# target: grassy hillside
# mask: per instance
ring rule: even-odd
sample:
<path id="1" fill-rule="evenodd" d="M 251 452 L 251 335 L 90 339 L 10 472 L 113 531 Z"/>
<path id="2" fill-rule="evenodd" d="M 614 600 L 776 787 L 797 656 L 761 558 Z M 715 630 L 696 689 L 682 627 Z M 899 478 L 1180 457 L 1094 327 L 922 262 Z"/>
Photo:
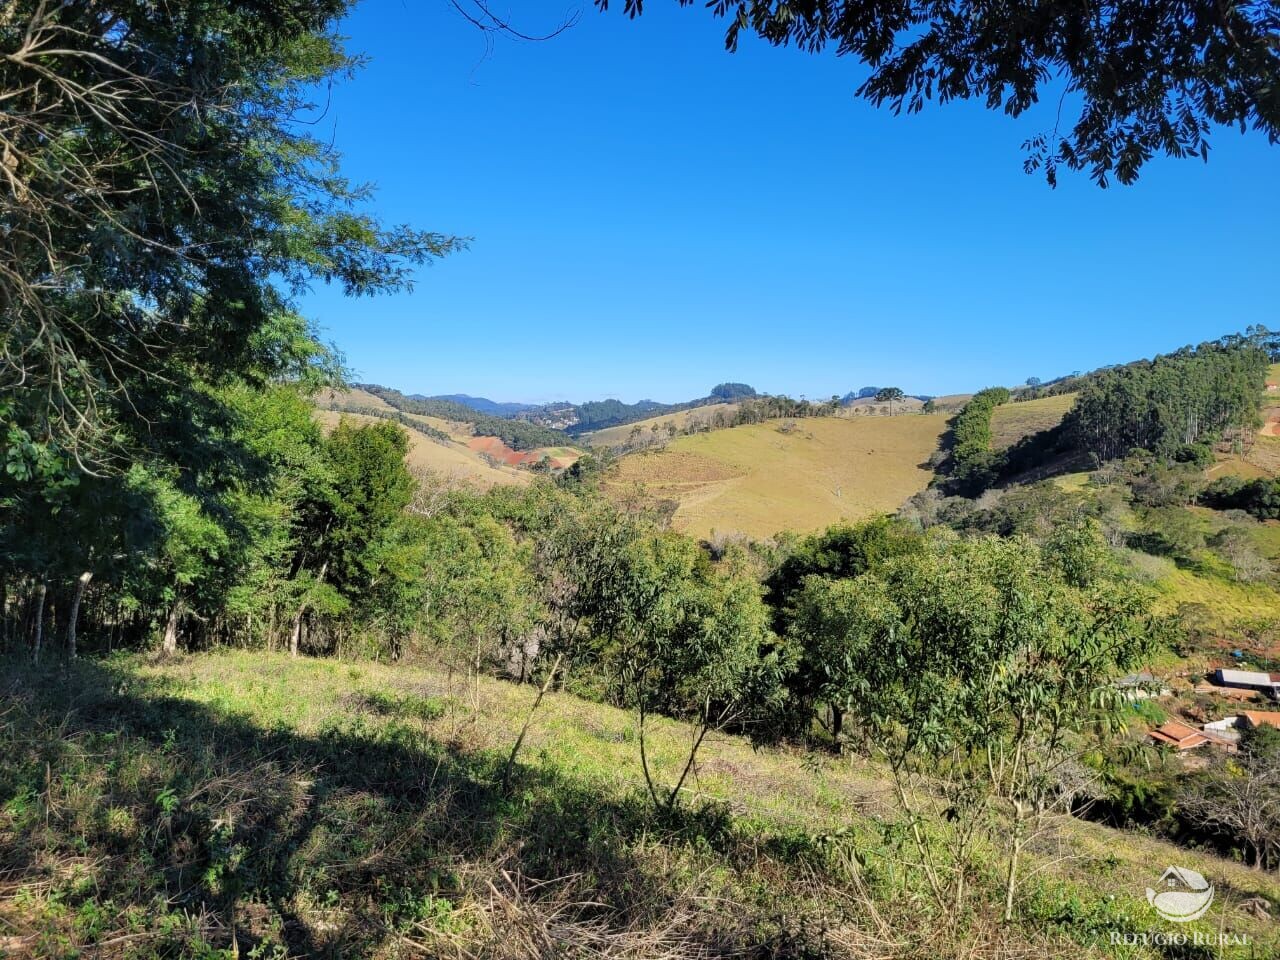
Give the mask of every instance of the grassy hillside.
<path id="1" fill-rule="evenodd" d="M 303 660 L 259 652 L 200 655 L 156 665 L 137 655 L 39 672 L 11 660 L 0 663 L 7 681 L 0 721 L 10 747 L 0 758 L 0 948 L 17 957 L 403 957 L 762 958 L 1119 957 L 1143 960 L 1167 955 L 1153 948 L 1111 946 L 1110 932 L 1228 931 L 1249 936 L 1252 946 L 1223 956 L 1273 956 L 1280 945 L 1274 924 L 1245 909 L 1246 900 L 1280 903 L 1277 879 L 1218 858 L 1083 822 L 1064 820 L 1031 853 L 1032 872 L 1013 924 L 999 923 L 999 874 L 994 860 L 970 876 L 969 903 L 956 926 L 941 931 L 916 871 L 905 873 L 888 785 L 875 765 L 826 755 L 753 748 L 735 736 L 708 743 L 690 791 L 689 812 L 659 818 L 643 796 L 631 714 L 554 692 L 544 701 L 510 791 L 499 790 L 499 766 L 529 707 L 531 688 L 431 668 Z M 1152 915 L 1142 894 L 1170 862 L 1201 871 L 1221 892 L 1212 923 L 1167 926 Z M 658 720 L 651 743 L 661 777 L 673 776 L 688 731 Z M 948 831 L 945 820 L 929 818 L 925 830 Z"/>
<path id="2" fill-rule="evenodd" d="M 1076 401 L 1076 393 L 1067 393 L 1034 400 L 1001 404 L 994 409 L 991 422 L 992 436 L 992 448 L 996 450 L 1006 449 L 1025 437 L 1057 426 Z"/>
<path id="3" fill-rule="evenodd" d="M 631 493 L 639 486 L 651 497 L 676 500 L 675 527 L 703 537 L 713 532 L 767 536 L 784 529 L 811 531 L 841 520 L 894 511 L 903 501 L 926 486 L 933 475 L 926 462 L 937 446 L 948 419 L 942 415 L 906 415 L 899 417 L 806 418 L 793 421 L 772 421 L 675 439 L 663 452 L 637 454 L 623 458 L 608 487 L 615 494 Z"/>
<path id="4" fill-rule="evenodd" d="M 595 446 L 611 447 L 621 445 L 627 441 L 637 425 L 642 431 L 649 432 L 654 425 L 662 427 L 669 422 L 674 423 L 679 430 L 694 424 L 708 423 L 718 414 L 729 416 L 738 408 L 736 403 L 717 403 L 661 415 L 638 421 L 584 433 L 579 437 L 583 442 Z"/>
<path id="5" fill-rule="evenodd" d="M 395 409 L 383 399 L 367 391 L 357 388 L 337 390 L 327 388 L 317 393 L 314 399 L 315 404 L 322 409 L 348 407 L 364 408 L 390 411 Z"/>
<path id="6" fill-rule="evenodd" d="M 464 444 L 456 442 L 444 443 L 411 430 L 405 430 L 409 440 L 409 449 L 406 459 L 411 468 L 437 474 L 445 478 L 481 488 L 487 488 L 497 484 L 527 484 L 531 478 L 528 472 L 499 465 L 492 466 Z M 331 429 L 344 417 L 362 423 L 380 422 L 375 417 L 325 410 L 315 410 L 315 418 L 327 429 Z"/>

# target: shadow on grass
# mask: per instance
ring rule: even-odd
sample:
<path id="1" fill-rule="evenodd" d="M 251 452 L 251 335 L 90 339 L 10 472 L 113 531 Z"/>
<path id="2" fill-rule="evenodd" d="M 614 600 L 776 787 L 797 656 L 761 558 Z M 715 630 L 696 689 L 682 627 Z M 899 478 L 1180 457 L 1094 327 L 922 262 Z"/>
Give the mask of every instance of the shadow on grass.
<path id="1" fill-rule="evenodd" d="M 312 737 L 287 728 L 268 729 L 174 695 L 174 680 L 146 681 L 116 663 L 77 662 L 69 671 L 34 671 L 0 658 L 0 675 L 14 677 L 0 712 L 0 762 L 0 801 L 17 830 L 0 829 L 0 883 L 48 882 L 58 871 L 57 861 L 75 858 L 97 865 L 93 883 L 69 898 L 72 911 L 157 909 L 210 918 L 203 928 L 211 946 L 247 951 L 259 944 L 281 943 L 292 956 L 336 957 L 372 954 L 399 936 L 421 937 L 462 922 L 453 912 L 463 892 L 534 877 L 571 892 L 574 920 L 623 931 L 659 923 L 676 887 L 672 875 L 635 855 L 642 837 L 707 844 L 734 859 L 727 817 L 713 810 L 658 818 L 644 799 L 605 798 L 550 771 L 523 767 L 508 794 L 498 788 L 502 757 L 429 738 L 410 725 L 364 726 L 354 701 L 335 727 Z M 698 953 L 744 955 L 743 934 L 727 919 L 722 933 L 704 932 Z M 120 934 L 107 920 L 96 932 L 74 926 L 81 944 Z M 383 716 L 395 707 L 381 699 L 370 706 Z"/>

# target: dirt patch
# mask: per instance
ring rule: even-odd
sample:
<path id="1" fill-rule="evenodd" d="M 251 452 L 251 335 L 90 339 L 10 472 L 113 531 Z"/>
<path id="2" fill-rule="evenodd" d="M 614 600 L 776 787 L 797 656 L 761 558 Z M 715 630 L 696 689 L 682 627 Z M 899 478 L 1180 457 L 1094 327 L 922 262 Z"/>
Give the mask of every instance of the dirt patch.
<path id="1" fill-rule="evenodd" d="M 743 475 L 744 471 L 722 462 L 700 454 L 667 449 L 659 454 L 641 454 L 625 458 L 620 462 L 617 479 L 624 482 L 639 480 L 653 486 L 667 486 L 676 485 L 684 487 L 733 479 Z"/>

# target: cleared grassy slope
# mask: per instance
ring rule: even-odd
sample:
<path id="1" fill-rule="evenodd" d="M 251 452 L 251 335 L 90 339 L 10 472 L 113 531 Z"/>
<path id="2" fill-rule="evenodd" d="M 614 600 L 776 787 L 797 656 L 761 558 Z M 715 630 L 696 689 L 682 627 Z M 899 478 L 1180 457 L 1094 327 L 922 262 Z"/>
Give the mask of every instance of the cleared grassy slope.
<path id="1" fill-rule="evenodd" d="M 929 483 L 933 472 L 925 465 L 946 428 L 946 415 L 911 415 L 892 417 L 809 418 L 749 425 L 676 439 L 664 451 L 625 456 L 608 484 L 611 492 L 630 495 L 639 485 L 648 496 L 678 501 L 675 527 L 701 537 L 716 532 L 767 536 L 785 529 L 812 531 L 843 519 L 854 519 L 893 510 Z"/>
<path id="2" fill-rule="evenodd" d="M 1076 393 L 1067 393 L 1028 401 L 1006 403 L 995 407 L 992 416 L 992 448 L 996 450 L 1006 449 L 1025 437 L 1051 428 L 1059 424 L 1076 401 Z"/>
<path id="3" fill-rule="evenodd" d="M 662 427 L 669 422 L 673 422 L 679 430 L 691 424 L 708 423 L 718 414 L 722 413 L 729 417 L 739 406 L 733 403 L 716 403 L 657 416 L 643 420 L 584 433 L 581 437 L 582 442 L 595 446 L 611 447 L 626 443 L 636 427 L 647 433 L 655 425 Z"/>
<path id="4" fill-rule="evenodd" d="M 409 439 L 409 450 L 405 458 L 411 468 L 428 471 L 447 479 L 486 489 L 497 484 L 509 484 L 522 485 L 530 482 L 532 476 L 527 472 L 503 466 L 492 466 L 462 443 L 457 442 L 443 443 L 412 430 L 404 430 Z M 326 430 L 332 430 L 343 416 L 358 423 L 384 422 L 374 417 L 316 409 L 314 416 Z"/>
<path id="5" fill-rule="evenodd" d="M 339 406 L 348 406 L 389 411 L 395 410 L 392 406 L 380 397 L 358 388 L 335 390 L 326 388 L 318 393 L 313 400 L 318 407 Z"/>
<path id="6" fill-rule="evenodd" d="M 1280 903 L 1277 879 L 1220 859 L 1090 824 L 1066 820 L 1030 852 L 1029 878 L 1014 925 L 999 924 L 999 866 L 978 856 L 961 925 L 942 930 L 889 825 L 895 820 L 886 782 L 872 764 L 786 750 L 755 750 L 737 736 L 709 742 L 688 797 L 689 813 L 656 817 L 642 791 L 632 714 L 560 694 L 550 693 L 531 731 L 512 790 L 499 790 L 500 764 L 534 697 L 532 689 L 432 668 L 309 660 L 262 653 L 217 653 L 154 664 L 136 656 L 34 672 L 14 661 L 0 661 L 7 679 L 0 784 L 0 939 L 11 955 L 122 957 L 401 957 L 764 958 L 1152 958 L 1163 953 L 1110 946 L 1110 930 L 1188 932 L 1156 921 L 1142 895 L 1170 862 L 1197 869 L 1223 892 L 1212 918 L 1194 929 L 1248 934 L 1255 957 L 1276 955 L 1275 926 L 1242 908 L 1249 897 Z M 688 730 L 660 719 L 650 740 L 661 778 L 673 776 Z M 945 821 L 929 819 L 923 829 L 945 832 Z"/>

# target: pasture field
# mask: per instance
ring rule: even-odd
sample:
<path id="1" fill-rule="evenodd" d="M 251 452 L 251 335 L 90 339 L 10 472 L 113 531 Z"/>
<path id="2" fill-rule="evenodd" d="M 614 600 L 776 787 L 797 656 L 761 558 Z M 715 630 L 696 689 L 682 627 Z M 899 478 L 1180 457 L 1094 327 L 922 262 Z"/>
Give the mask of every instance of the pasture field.
<path id="1" fill-rule="evenodd" d="M 1009 402 L 995 407 L 992 416 L 992 450 L 1004 450 L 1025 437 L 1057 426 L 1075 403 L 1076 393 L 1067 393 L 1021 402 Z"/>
<path id="2" fill-rule="evenodd" d="M 593 446 L 608 447 L 616 447 L 626 443 L 637 426 L 647 433 L 655 425 L 662 427 L 668 422 L 673 422 L 680 430 L 693 423 L 707 423 L 718 414 L 732 415 L 738 405 L 734 403 L 716 403 L 661 415 L 630 423 L 600 429 L 582 434 L 581 441 Z"/>
<path id="3" fill-rule="evenodd" d="M 317 407 L 327 407 L 332 405 L 360 407 L 364 408 L 391 411 L 396 409 L 381 398 L 366 391 L 356 388 L 337 390 L 326 388 L 317 393 L 313 401 Z"/>
<path id="4" fill-rule="evenodd" d="M 785 529 L 810 532 L 842 520 L 852 520 L 895 510 L 910 496 L 926 487 L 934 474 L 927 464 L 946 428 L 947 416 L 909 414 L 898 417 L 848 417 L 777 420 L 678 438 L 664 450 L 624 456 L 606 487 L 612 494 L 631 495 L 638 489 L 651 498 L 676 500 L 675 527 L 696 536 L 739 533 L 763 538 Z"/>
<path id="5" fill-rule="evenodd" d="M 402 415 L 410 419 L 448 434 L 456 440 L 460 440 L 465 443 L 467 439 L 474 435 L 474 428 L 472 424 L 463 422 L 448 420 L 438 417 L 428 415 L 407 413 L 402 412 Z"/>
<path id="6" fill-rule="evenodd" d="M 959 412 L 972 397 L 972 394 L 953 394 L 934 397 L 932 402 L 936 411 L 940 413 L 948 413 L 953 414 Z"/>
<path id="7" fill-rule="evenodd" d="M 536 691 L 438 666 L 301 659 L 259 651 L 222 651 L 157 662 L 141 654 L 43 668 L 1 659 L 9 749 L 0 751 L 0 946 L 8 956 L 127 958 L 435 957 L 522 960 L 533 957 L 705 960 L 712 957 L 991 958 L 1158 960 L 1160 949 L 1112 945 L 1111 931 L 1246 934 L 1251 944 L 1212 957 L 1273 957 L 1280 943 L 1275 924 L 1248 904 L 1280 902 L 1277 877 L 1215 856 L 1087 822 L 1062 818 L 1031 848 L 1014 924 L 1000 923 L 1000 859 L 982 846 L 975 848 L 963 925 L 948 928 L 944 952 L 921 873 L 901 869 L 900 819 L 888 777 L 871 761 L 797 749 L 755 748 L 743 737 L 723 735 L 707 741 L 679 815 L 656 816 L 643 789 L 633 714 L 552 690 L 535 717 L 513 781 L 502 789 L 502 764 Z M 1142 893 L 1170 862 L 1198 871 L 1223 892 L 1212 919 L 1175 928 L 1156 919 Z M 657 778 L 674 779 L 690 734 L 680 723 L 655 717 L 647 739 Z M 924 815 L 925 829 L 940 839 L 951 829 L 941 816 Z"/>
<path id="8" fill-rule="evenodd" d="M 483 489 L 499 484 L 525 485 L 531 481 L 529 472 L 501 465 L 492 466 L 462 443 L 438 441 L 415 431 L 406 429 L 409 445 L 406 461 L 412 469 L 429 472 L 449 481 L 458 482 Z M 315 410 L 314 417 L 327 430 L 332 430 L 343 416 L 359 423 L 381 423 L 380 418 L 325 410 Z"/>

